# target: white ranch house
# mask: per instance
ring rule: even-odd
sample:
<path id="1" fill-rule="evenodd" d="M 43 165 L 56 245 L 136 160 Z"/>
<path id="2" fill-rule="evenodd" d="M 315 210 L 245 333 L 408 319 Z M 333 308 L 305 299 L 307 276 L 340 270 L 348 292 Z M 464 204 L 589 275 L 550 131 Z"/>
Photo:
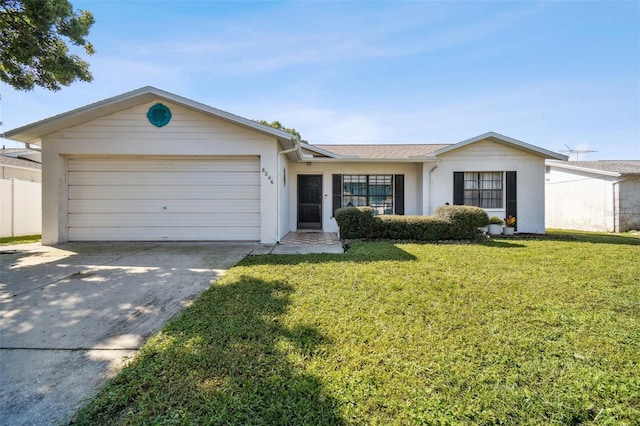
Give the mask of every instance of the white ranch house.
<path id="1" fill-rule="evenodd" d="M 152 87 L 145 87 L 9 131 L 7 137 L 27 143 L 41 145 L 43 156 L 43 244 L 71 241 L 150 240 L 241 240 L 276 243 L 289 232 L 301 229 L 318 229 L 330 233 L 338 230 L 332 213 L 341 205 L 371 205 L 380 214 L 429 215 L 444 203 L 475 205 L 485 208 L 490 216 L 517 216 L 519 232 L 545 233 L 545 159 L 567 160 L 565 156 L 492 132 L 453 144 L 313 145 L 302 143 L 296 136 Z"/>

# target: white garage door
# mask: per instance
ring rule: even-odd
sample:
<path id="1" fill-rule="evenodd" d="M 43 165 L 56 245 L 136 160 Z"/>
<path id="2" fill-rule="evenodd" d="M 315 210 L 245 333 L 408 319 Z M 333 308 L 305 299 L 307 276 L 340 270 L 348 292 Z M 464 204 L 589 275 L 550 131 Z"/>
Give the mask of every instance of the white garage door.
<path id="1" fill-rule="evenodd" d="M 106 241 L 129 240 L 133 241 L 260 240 L 260 178 L 258 157 L 172 158 L 73 158 L 68 160 L 69 210 L 69 241 Z"/>

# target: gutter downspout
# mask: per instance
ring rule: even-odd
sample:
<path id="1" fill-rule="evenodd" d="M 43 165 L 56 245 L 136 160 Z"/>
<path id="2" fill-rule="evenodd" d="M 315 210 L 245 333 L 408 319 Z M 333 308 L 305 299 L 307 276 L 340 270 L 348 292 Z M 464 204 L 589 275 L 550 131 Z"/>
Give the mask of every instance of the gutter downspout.
<path id="1" fill-rule="evenodd" d="M 619 184 L 627 180 L 628 176 L 623 178 L 616 181 L 612 182 L 612 186 L 613 192 L 612 190 L 613 202 L 613 232 L 620 232 L 620 228 L 619 209 L 615 208 L 617 207 L 616 198 L 619 202 L 620 197 L 619 196 Z M 615 190 L 617 185 L 617 191 Z"/>
<path id="2" fill-rule="evenodd" d="M 277 181 L 276 190 L 277 216 L 276 231 L 277 235 L 277 239 L 276 243 L 279 244 L 280 242 L 280 221 L 281 215 L 280 204 L 280 200 L 279 179 L 276 177 Z M 287 154 L 295 151 L 299 151 L 300 146 L 299 143 L 298 138 L 292 138 L 291 140 L 293 143 L 294 147 L 289 149 L 283 150 L 278 152 L 277 161 L 277 167 L 276 176 L 278 176 L 281 163 L 280 159 L 282 154 Z M 289 179 L 290 183 L 292 181 Z"/>
<path id="3" fill-rule="evenodd" d="M 440 160 L 436 160 L 434 164 L 430 170 L 429 171 L 428 178 L 429 180 L 428 185 L 429 191 L 428 202 L 428 206 L 427 213 L 423 211 L 423 215 L 428 216 L 430 215 L 432 203 L 432 172 L 438 167 Z"/>

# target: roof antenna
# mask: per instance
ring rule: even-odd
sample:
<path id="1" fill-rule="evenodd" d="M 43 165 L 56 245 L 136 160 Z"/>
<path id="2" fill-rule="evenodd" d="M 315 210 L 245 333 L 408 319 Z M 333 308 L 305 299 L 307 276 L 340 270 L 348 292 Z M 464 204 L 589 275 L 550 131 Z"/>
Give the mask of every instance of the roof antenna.
<path id="1" fill-rule="evenodd" d="M 561 150 L 560 152 L 564 152 L 569 153 L 570 156 L 574 154 L 575 154 L 576 158 L 575 161 L 579 161 L 579 155 L 587 153 L 597 152 L 599 151 L 593 150 L 589 150 L 573 149 L 566 144 L 564 145 L 569 149 L 565 150 Z"/>

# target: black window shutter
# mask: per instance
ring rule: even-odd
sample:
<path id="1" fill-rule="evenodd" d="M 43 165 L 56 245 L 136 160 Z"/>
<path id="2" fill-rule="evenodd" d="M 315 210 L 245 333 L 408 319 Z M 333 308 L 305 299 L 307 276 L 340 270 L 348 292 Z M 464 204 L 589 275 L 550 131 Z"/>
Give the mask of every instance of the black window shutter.
<path id="1" fill-rule="evenodd" d="M 394 202 L 394 214 L 399 215 L 404 215 L 404 175 L 395 175 L 394 178 L 395 191 Z"/>
<path id="2" fill-rule="evenodd" d="M 464 172 L 454 172 L 454 176 L 453 189 L 454 187 L 453 196 L 453 205 L 464 205 Z"/>
<path id="3" fill-rule="evenodd" d="M 506 171 L 506 216 L 512 216 L 517 218 L 517 171 Z M 517 221 L 516 223 L 516 230 L 517 228 Z"/>
<path id="4" fill-rule="evenodd" d="M 341 207 L 342 197 L 342 175 L 338 174 L 333 174 L 332 177 L 333 182 L 332 186 L 333 192 L 332 196 L 333 206 L 333 213 L 335 216 L 335 211 Z"/>

